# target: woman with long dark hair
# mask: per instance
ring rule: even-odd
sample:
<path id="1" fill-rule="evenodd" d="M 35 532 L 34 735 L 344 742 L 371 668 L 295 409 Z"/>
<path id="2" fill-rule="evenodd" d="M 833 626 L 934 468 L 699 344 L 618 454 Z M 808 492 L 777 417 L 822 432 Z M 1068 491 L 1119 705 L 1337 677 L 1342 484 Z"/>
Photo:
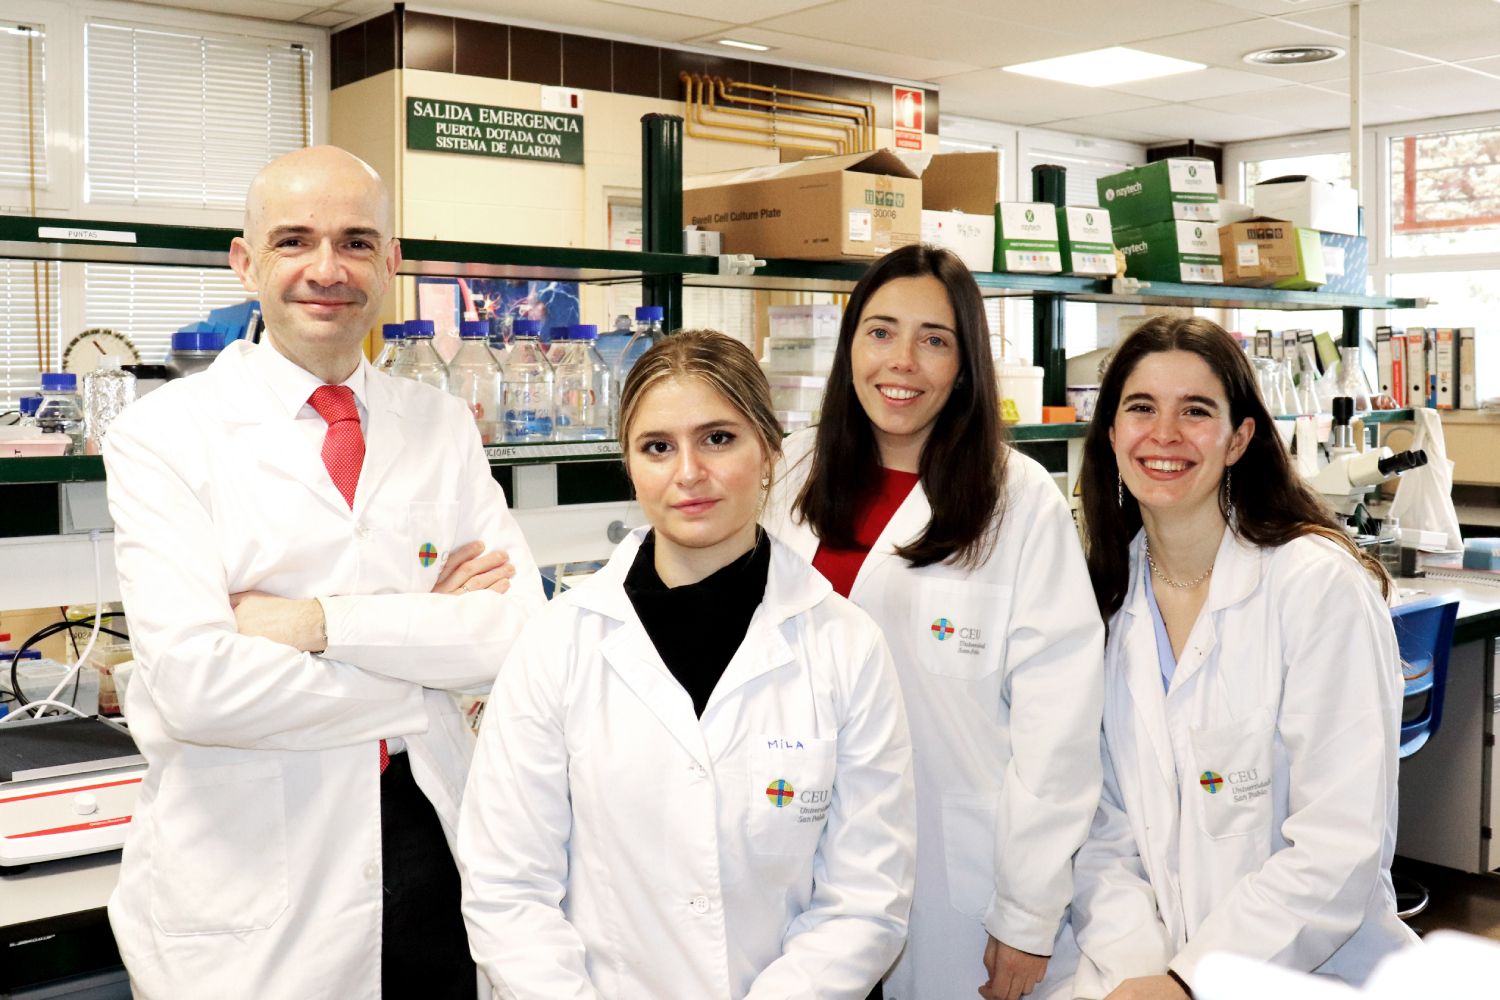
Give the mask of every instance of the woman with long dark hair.
<path id="1" fill-rule="evenodd" d="M 1061 491 L 1037 462 L 1011 450 L 1004 440 L 982 299 L 971 274 L 949 250 L 912 245 L 886 255 L 871 267 L 849 297 L 818 427 L 790 437 L 766 524 L 880 623 L 893 653 L 910 717 L 916 764 L 919 838 L 916 884 L 907 949 L 883 982 L 886 1000 L 971 1000 L 977 985 L 983 997 L 1006 1000 L 1071 980 L 1068 959 L 1050 962 L 1072 892 L 1071 858 L 1083 840 L 1098 799 L 1102 624 L 1089 601 L 1086 571 L 1072 517 Z"/>
<path id="2" fill-rule="evenodd" d="M 1259 394 L 1249 362 L 1230 336 L 1209 320 L 1158 318 L 1127 337 L 1105 372 L 1082 466 L 1087 555 L 1099 610 L 1110 623 L 1105 659 L 1105 790 L 1088 841 L 1077 858 L 1073 922 L 1083 957 L 1075 986 L 1078 997 L 1118 1000 L 1180 1000 L 1189 993 L 1199 958 L 1216 949 L 1360 983 L 1383 955 L 1415 939 L 1397 918 L 1389 870 L 1394 848 L 1401 678 L 1384 572 L 1349 540 L 1322 499 L 1298 478 Z"/>

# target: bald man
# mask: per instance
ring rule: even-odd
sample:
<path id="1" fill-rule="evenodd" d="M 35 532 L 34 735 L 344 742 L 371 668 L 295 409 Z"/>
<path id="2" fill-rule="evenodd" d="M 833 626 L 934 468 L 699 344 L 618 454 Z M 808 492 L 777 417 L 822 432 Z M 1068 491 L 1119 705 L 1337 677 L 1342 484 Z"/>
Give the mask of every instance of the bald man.
<path id="1" fill-rule="evenodd" d="M 536 568 L 488 465 L 473 421 L 462 402 L 427 386 L 375 372 L 361 347 L 400 260 L 387 191 L 375 171 L 343 150 L 320 146 L 291 153 L 266 166 L 250 187 L 243 235 L 231 242 L 230 264 L 261 305 L 267 328 L 261 344 L 231 343 L 208 370 L 167 385 L 129 407 L 112 427 L 105 453 L 121 588 L 136 661 L 126 680 L 125 714 L 148 765 L 108 912 L 137 997 L 282 1000 L 475 997 L 476 977 L 465 939 L 451 845 L 472 743 L 452 693 L 488 691 L 515 634 L 544 601 Z"/>

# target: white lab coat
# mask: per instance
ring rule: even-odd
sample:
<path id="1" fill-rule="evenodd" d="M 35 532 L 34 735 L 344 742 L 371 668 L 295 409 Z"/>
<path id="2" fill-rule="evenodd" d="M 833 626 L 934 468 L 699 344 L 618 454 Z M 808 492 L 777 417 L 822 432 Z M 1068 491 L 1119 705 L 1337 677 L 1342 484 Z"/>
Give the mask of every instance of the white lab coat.
<path id="1" fill-rule="evenodd" d="M 206 372 L 167 385 L 129 407 L 111 428 L 105 453 L 121 586 L 136 661 L 124 708 L 135 740 L 149 763 L 108 911 L 137 998 L 230 997 L 372 1000 L 380 995 L 382 864 L 377 743 L 383 737 L 405 737 L 414 775 L 452 839 L 472 741 L 449 691 L 487 687 L 526 616 L 544 605 L 538 575 L 462 404 L 434 389 L 367 370 L 367 448 L 353 511 L 333 485 L 318 453 L 246 358 L 254 346 L 231 344 Z M 238 635 L 227 595 L 252 588 L 295 599 L 336 594 L 325 601 L 329 645 L 323 655 L 305 654 L 271 640 Z M 508 551 L 518 570 L 508 594 L 429 595 L 448 550 L 474 539 Z M 439 552 L 426 568 L 417 553 L 428 542 Z"/>
<path id="2" fill-rule="evenodd" d="M 1398 653 L 1388 609 L 1370 575 L 1332 542 L 1309 535 L 1266 550 L 1224 532 L 1207 598 L 1164 694 L 1142 558 L 1143 532 L 1131 545 L 1131 585 L 1112 623 L 1106 652 L 1105 789 L 1089 840 L 1078 857 L 1074 925 L 1084 955 L 1075 984 L 1079 997 L 1102 998 L 1124 979 L 1174 970 L 1190 983 L 1203 955 L 1216 949 L 1360 983 L 1383 956 L 1415 940 L 1396 916 L 1389 870 L 1395 842 L 1398 727 L 1402 686 Z"/>
<path id="3" fill-rule="evenodd" d="M 503 999 L 705 1000 L 862 999 L 896 954 L 905 934 L 915 851 L 911 748 L 898 685 L 878 629 L 795 554 L 774 542 L 764 599 L 699 719 L 689 696 L 663 663 L 622 587 L 646 529 L 637 529 L 598 574 L 554 600 L 504 665 L 487 709 L 460 819 L 459 852 L 471 949 Z M 776 806 L 778 780 L 795 796 Z"/>
<path id="4" fill-rule="evenodd" d="M 1084 840 L 1100 791 L 1099 739 L 1103 633 L 1072 516 L 1058 488 L 1038 463 L 1018 452 L 1010 454 L 1004 510 L 994 548 L 980 566 L 971 569 L 945 563 L 914 569 L 893 550 L 919 536 L 932 516 L 927 496 L 919 483 L 892 517 L 860 569 L 849 597 L 881 624 L 895 661 L 911 722 L 917 777 L 919 855 L 908 945 L 885 981 L 886 1000 L 971 1000 L 984 977 L 986 933 L 1023 951 L 1052 955 L 1072 893 L 1072 856 Z M 808 475 L 814 430 L 789 437 L 765 524 L 808 560 L 820 544 L 808 526 L 791 520 L 789 510 Z M 1058 955 L 1038 996 L 1071 979 L 1070 955 Z"/>

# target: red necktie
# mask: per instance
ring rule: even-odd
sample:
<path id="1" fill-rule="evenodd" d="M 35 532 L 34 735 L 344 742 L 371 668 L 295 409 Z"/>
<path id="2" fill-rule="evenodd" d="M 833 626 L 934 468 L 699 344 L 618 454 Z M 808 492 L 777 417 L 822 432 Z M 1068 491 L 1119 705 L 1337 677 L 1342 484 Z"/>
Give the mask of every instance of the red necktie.
<path id="1" fill-rule="evenodd" d="M 312 394 L 308 402 L 328 424 L 320 455 L 335 486 L 352 509 L 365 449 L 356 401 L 352 389 L 346 386 L 321 385 Z M 379 764 L 382 774 L 387 767 L 389 759 L 386 741 L 381 739 L 379 747 Z"/>

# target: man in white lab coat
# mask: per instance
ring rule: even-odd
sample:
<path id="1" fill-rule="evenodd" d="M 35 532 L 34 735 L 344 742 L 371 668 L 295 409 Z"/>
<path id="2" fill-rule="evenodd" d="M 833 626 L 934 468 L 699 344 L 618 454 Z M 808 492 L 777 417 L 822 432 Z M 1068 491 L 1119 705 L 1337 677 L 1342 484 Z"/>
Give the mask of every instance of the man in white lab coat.
<path id="1" fill-rule="evenodd" d="M 237 997 L 357 1000 L 383 996 L 474 997 L 476 983 L 460 916 L 451 842 L 472 742 L 450 692 L 487 690 L 522 622 L 543 605 L 537 570 L 488 466 L 471 417 L 461 402 L 429 387 L 374 372 L 361 346 L 399 261 L 387 192 L 375 171 L 343 150 L 317 146 L 276 159 L 251 184 L 243 237 L 233 240 L 230 263 L 262 306 L 267 332 L 261 344 L 233 343 L 206 372 L 171 383 L 131 406 L 112 427 L 105 454 L 122 592 L 136 660 L 125 690 L 125 714 L 149 766 L 109 910 L 137 998 Z"/>

